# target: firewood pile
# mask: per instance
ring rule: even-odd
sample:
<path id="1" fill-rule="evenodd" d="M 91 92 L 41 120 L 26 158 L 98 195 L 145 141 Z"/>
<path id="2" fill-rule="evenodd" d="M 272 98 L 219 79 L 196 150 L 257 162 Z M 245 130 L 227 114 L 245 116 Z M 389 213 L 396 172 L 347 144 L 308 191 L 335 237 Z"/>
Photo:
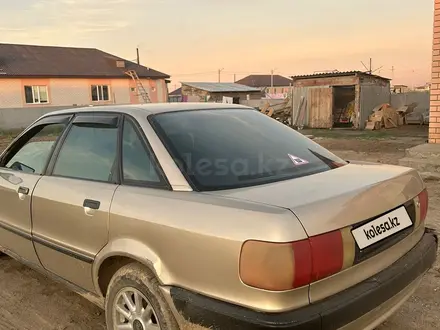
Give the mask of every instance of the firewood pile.
<path id="1" fill-rule="evenodd" d="M 409 110 L 413 111 L 416 106 L 408 106 L 402 107 L 398 109 L 393 108 L 390 104 L 385 103 L 378 106 L 374 109 L 367 122 L 366 127 L 367 130 L 379 130 L 383 128 L 388 129 L 392 128 L 396 128 L 405 124 L 405 117 Z"/>
<path id="2" fill-rule="evenodd" d="M 291 125 L 292 115 L 292 106 L 290 97 L 287 97 L 283 102 L 276 104 L 272 104 L 271 106 L 269 102 L 266 102 L 260 110 L 260 112 L 277 120 L 287 125 Z"/>

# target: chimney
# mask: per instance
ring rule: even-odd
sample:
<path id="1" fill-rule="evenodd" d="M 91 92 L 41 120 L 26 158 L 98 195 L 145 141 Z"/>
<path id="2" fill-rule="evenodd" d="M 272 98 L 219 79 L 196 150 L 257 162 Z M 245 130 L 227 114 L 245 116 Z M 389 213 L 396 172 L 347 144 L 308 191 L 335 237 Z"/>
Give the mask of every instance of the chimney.
<path id="1" fill-rule="evenodd" d="M 125 61 L 123 60 L 117 60 L 116 62 L 116 66 L 119 68 L 125 68 Z"/>

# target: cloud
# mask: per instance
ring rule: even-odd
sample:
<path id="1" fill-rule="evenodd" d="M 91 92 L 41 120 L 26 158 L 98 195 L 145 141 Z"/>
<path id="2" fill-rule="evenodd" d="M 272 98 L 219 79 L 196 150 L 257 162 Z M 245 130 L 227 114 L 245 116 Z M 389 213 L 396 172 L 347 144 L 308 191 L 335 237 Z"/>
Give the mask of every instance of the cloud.
<path id="1" fill-rule="evenodd" d="M 0 32 L 21 32 L 26 30 L 22 28 L 17 28 L 1 27 L 0 25 Z"/>
<path id="2" fill-rule="evenodd" d="M 26 42 L 31 38 L 33 43 L 56 44 L 66 44 L 73 40 L 92 40 L 97 38 L 101 38 L 98 34 L 107 33 L 111 33 L 128 28 L 132 25 L 130 18 L 134 9 L 139 4 L 141 0 L 107 0 L 103 2 L 84 0 L 35 0 L 20 12 L 20 25 L 18 26 L 16 22 L 16 10 L 13 15 L 5 15 L 6 20 L 2 20 L 0 27 L 1 37 L 9 42 Z"/>

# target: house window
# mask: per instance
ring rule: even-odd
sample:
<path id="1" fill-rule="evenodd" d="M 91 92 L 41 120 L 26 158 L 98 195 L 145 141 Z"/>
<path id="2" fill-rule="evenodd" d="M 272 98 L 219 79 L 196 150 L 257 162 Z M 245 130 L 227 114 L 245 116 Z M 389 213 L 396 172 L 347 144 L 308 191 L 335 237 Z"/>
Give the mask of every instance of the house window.
<path id="1" fill-rule="evenodd" d="M 91 88 L 92 101 L 98 102 L 99 101 L 108 101 L 110 100 L 109 93 L 110 88 L 106 85 L 92 85 Z"/>
<path id="2" fill-rule="evenodd" d="M 37 104 L 48 103 L 48 91 L 47 86 L 24 86 L 25 94 L 25 99 L 27 104 Z"/>

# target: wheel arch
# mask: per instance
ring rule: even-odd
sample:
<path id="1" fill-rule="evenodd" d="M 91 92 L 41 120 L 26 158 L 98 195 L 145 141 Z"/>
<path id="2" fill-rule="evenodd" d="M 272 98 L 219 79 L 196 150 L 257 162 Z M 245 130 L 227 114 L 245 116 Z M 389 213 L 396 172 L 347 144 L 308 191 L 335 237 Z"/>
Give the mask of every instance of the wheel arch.
<path id="1" fill-rule="evenodd" d="M 92 269 L 92 273 L 95 290 L 100 296 L 105 297 L 107 292 L 107 288 L 113 275 L 122 267 L 132 262 L 138 262 L 148 268 L 155 276 L 161 285 L 167 282 L 168 272 L 164 267 L 159 257 L 145 244 L 133 239 L 126 238 L 122 238 L 108 243 L 98 254 L 95 259 Z"/>

